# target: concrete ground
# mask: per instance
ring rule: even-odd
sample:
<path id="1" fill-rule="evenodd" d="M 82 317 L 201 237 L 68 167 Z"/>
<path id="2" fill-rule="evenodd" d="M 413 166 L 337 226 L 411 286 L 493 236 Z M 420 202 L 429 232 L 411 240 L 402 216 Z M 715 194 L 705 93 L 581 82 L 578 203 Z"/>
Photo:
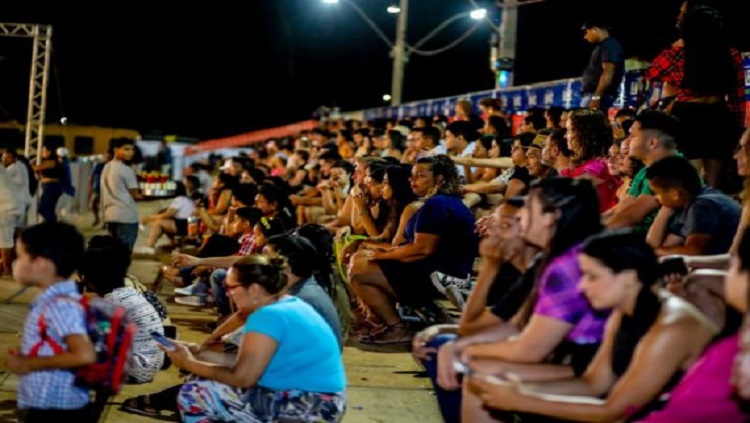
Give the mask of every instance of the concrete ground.
<path id="1" fill-rule="evenodd" d="M 348 381 L 348 410 L 343 421 L 349 423 L 382 422 L 437 422 L 441 420 L 434 397 L 429 387 L 429 383 L 404 347 L 377 352 L 361 350 L 356 343 L 350 341 L 344 349 L 344 358 Z M 17 378 L 4 372 L 3 365 L 8 348 L 17 346 L 28 306 L 37 293 L 29 290 L 8 304 L 0 303 L 0 372 L 0 418 L 0 422 L 15 422 L 15 395 Z M 214 311 L 184 306 L 174 303 L 170 285 L 165 285 L 160 297 L 168 307 L 171 319 L 178 328 L 178 338 L 190 342 L 199 342 L 209 334 L 206 324 L 214 320 Z M 150 418 L 124 413 L 117 409 L 123 400 L 130 397 L 155 392 L 181 382 L 177 369 L 173 367 L 158 374 L 154 382 L 146 385 L 129 385 L 113 400 L 103 421 L 114 422 L 177 421 L 175 417 Z M 160 265 L 155 259 L 136 259 L 130 271 L 149 286 L 154 279 Z M 88 237 L 100 232 L 90 227 L 91 216 L 72 216 L 69 220 L 80 228 Z M 11 279 L 0 279 L 0 299 L 6 299 L 22 287 Z M 158 208 L 159 203 L 144 203 L 139 206 L 143 215 Z M 146 234 L 139 236 L 139 244 L 144 243 Z"/>

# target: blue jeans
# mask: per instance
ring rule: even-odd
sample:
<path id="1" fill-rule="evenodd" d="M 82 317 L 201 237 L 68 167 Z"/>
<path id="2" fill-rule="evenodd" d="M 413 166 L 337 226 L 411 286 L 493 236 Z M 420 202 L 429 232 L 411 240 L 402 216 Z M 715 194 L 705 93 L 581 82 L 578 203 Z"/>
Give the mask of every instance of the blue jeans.
<path id="1" fill-rule="evenodd" d="M 227 271 L 226 269 L 215 269 L 210 276 L 210 282 L 218 311 L 220 316 L 226 316 L 231 314 L 231 307 L 227 293 L 224 287 L 224 282 L 226 277 Z"/>
<path id="2" fill-rule="evenodd" d="M 42 216 L 45 222 L 57 222 L 56 209 L 57 203 L 63 192 L 62 184 L 58 183 L 48 183 L 43 185 L 40 199 L 38 205 L 38 214 Z"/>
<path id="3" fill-rule="evenodd" d="M 136 242 L 138 234 L 138 223 L 127 223 L 107 222 L 106 224 L 109 234 L 122 242 L 132 251 Z"/>
<path id="4" fill-rule="evenodd" d="M 460 423 L 461 419 L 461 399 L 462 397 L 461 390 L 451 391 L 443 390 L 437 383 L 437 354 L 430 354 L 429 360 L 421 361 L 433 385 L 444 422 L 449 423 Z M 456 340 L 458 336 L 454 334 L 442 334 L 437 336 L 427 344 L 428 347 L 438 349 L 443 345 L 451 341 Z"/>

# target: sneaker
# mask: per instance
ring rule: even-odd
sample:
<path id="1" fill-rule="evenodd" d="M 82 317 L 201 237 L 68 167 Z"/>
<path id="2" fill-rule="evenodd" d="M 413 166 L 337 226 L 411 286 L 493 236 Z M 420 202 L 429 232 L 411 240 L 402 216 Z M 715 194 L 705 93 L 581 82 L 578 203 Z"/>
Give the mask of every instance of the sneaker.
<path id="1" fill-rule="evenodd" d="M 198 278 L 191 284 L 185 287 L 179 288 L 175 288 L 174 292 L 176 295 L 191 296 L 207 296 L 208 292 L 208 285 L 204 283 Z"/>
<path id="2" fill-rule="evenodd" d="M 455 285 L 451 285 L 446 288 L 446 292 L 445 294 L 449 301 L 457 308 L 462 311 L 464 310 L 468 296 L 468 293 L 466 293 Z"/>
<path id="3" fill-rule="evenodd" d="M 155 255 L 156 251 L 153 247 L 142 246 L 134 248 L 133 252 L 134 254 L 145 255 Z"/>
<path id="4" fill-rule="evenodd" d="M 469 293 L 470 285 L 471 281 L 470 277 L 463 279 L 449 275 L 444 274 L 437 271 L 431 272 L 430 278 L 436 289 L 442 294 L 448 296 L 448 287 L 454 286 L 463 292 Z"/>
<path id="5" fill-rule="evenodd" d="M 175 297 L 175 302 L 178 304 L 195 307 L 203 307 L 207 306 L 207 301 L 205 296 L 193 295 L 189 296 Z"/>

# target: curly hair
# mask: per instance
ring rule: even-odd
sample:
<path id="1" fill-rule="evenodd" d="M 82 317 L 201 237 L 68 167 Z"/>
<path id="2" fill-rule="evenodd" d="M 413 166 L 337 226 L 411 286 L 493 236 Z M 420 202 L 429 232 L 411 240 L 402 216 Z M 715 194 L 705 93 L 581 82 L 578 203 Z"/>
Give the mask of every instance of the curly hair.
<path id="1" fill-rule="evenodd" d="M 452 196 L 460 196 L 460 178 L 456 167 L 452 159 L 446 155 L 437 155 L 430 157 L 424 157 L 417 160 L 417 164 L 429 164 L 434 177 L 443 176 L 443 183 L 438 187 L 436 194 Z"/>
<path id="2" fill-rule="evenodd" d="M 573 112 L 570 117 L 572 129 L 570 136 L 575 137 L 582 151 L 580 152 L 573 152 L 573 162 L 576 166 L 580 165 L 593 158 L 606 156 L 607 150 L 613 143 L 613 132 L 606 117 L 602 112 L 589 109 L 580 109 Z"/>

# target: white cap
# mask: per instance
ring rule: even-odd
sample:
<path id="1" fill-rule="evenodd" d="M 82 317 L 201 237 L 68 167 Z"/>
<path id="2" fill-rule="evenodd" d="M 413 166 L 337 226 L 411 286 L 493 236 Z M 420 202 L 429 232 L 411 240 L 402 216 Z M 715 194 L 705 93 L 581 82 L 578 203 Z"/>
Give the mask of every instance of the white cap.
<path id="1" fill-rule="evenodd" d="M 56 151 L 57 156 L 62 157 L 68 157 L 69 153 L 66 147 L 58 147 Z"/>

